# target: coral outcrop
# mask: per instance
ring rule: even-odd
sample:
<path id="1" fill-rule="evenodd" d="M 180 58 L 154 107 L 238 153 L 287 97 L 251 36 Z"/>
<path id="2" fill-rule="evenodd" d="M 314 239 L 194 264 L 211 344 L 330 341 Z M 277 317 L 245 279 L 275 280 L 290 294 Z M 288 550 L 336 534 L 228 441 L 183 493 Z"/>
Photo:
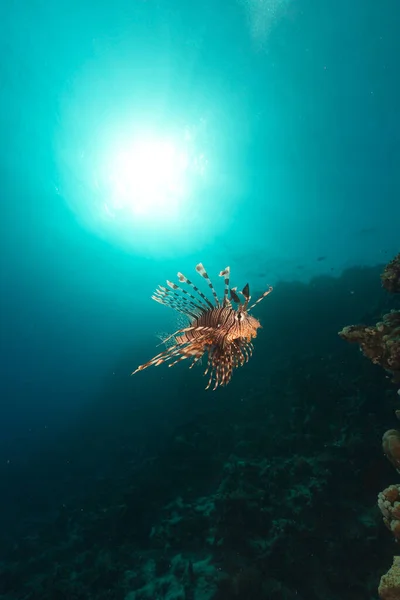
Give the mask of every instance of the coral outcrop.
<path id="1" fill-rule="evenodd" d="M 400 540 L 400 485 L 391 485 L 380 493 L 378 496 L 378 505 L 383 517 L 384 523 L 396 539 L 396 540 Z"/>
<path id="2" fill-rule="evenodd" d="M 381 600 L 399 600 L 400 596 L 400 556 L 395 556 L 393 560 L 393 565 L 386 574 L 382 576 L 378 590 Z"/>
<path id="3" fill-rule="evenodd" d="M 371 360 L 373 364 L 378 364 L 393 375 L 392 381 L 400 382 L 400 310 L 391 310 L 375 325 L 353 325 L 345 327 L 338 333 L 341 338 L 351 343 L 357 343 L 365 356 Z M 391 485 L 378 494 L 378 506 L 382 514 L 385 525 L 393 535 L 396 541 L 400 541 L 400 485 Z M 381 600 L 400 600 L 400 557 L 395 557 L 393 565 L 386 575 L 382 576 L 378 591 Z M 397 471 L 400 472 L 400 432 L 394 429 L 390 429 L 384 433 L 382 440 L 382 447 L 385 455 Z M 382 285 L 389 293 L 400 293 L 400 253 L 384 268 L 381 275 Z M 400 419 L 400 410 L 395 410 L 396 417 Z"/>
<path id="4" fill-rule="evenodd" d="M 400 471 L 400 432 L 394 429 L 390 429 L 384 433 L 382 440 L 382 448 L 385 455 L 392 464 L 396 470 Z"/>
<path id="5" fill-rule="evenodd" d="M 384 270 L 381 275 L 382 284 L 385 289 L 390 293 L 400 293 L 400 253 L 395 256 L 393 260 L 387 264 Z"/>
<path id="6" fill-rule="evenodd" d="M 394 375 L 394 381 L 400 381 L 400 311 L 393 310 L 389 313 L 384 315 L 381 321 L 372 326 L 360 325 L 352 325 L 344 327 L 339 333 L 341 338 L 351 343 L 358 343 L 364 355 L 374 363 L 379 365 Z"/>

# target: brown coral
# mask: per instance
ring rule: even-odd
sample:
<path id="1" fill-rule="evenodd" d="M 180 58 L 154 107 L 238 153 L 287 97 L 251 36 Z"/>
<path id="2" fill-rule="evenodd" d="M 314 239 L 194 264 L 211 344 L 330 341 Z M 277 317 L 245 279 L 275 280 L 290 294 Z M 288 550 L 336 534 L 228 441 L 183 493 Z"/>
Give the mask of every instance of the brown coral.
<path id="1" fill-rule="evenodd" d="M 392 533 L 396 540 L 400 540 L 400 485 L 391 485 L 378 495 L 378 506 L 382 514 L 385 525 Z"/>
<path id="2" fill-rule="evenodd" d="M 400 293 L 400 252 L 385 268 L 381 275 L 382 285 L 388 292 L 393 293 Z"/>
<path id="3" fill-rule="evenodd" d="M 396 469 L 396 470 L 400 470 L 400 432 L 394 429 L 390 429 L 384 433 L 382 440 L 382 446 L 384 454 Z"/>
<path id="4" fill-rule="evenodd" d="M 374 364 L 378 364 L 395 375 L 394 379 L 399 381 L 400 373 L 400 311 L 394 310 L 383 316 L 382 321 L 377 323 L 375 326 L 353 325 L 345 327 L 339 333 L 340 337 L 351 343 L 358 343 L 364 355 L 371 360 Z"/>
<path id="5" fill-rule="evenodd" d="M 399 600 L 400 596 L 400 556 L 395 556 L 393 560 L 393 565 L 386 574 L 382 576 L 378 590 L 381 600 Z"/>

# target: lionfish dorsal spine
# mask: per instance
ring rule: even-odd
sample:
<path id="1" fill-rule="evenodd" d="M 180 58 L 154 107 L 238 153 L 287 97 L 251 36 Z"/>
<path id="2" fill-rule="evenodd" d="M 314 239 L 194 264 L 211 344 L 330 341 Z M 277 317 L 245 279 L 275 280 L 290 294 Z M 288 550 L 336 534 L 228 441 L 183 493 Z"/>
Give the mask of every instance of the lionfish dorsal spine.
<path id="1" fill-rule="evenodd" d="M 195 286 L 191 280 L 190 280 L 180 272 L 178 272 L 177 277 L 181 283 L 185 283 L 191 287 L 198 295 L 203 300 L 199 300 L 193 296 L 188 292 L 182 288 L 180 288 L 182 292 L 188 294 L 196 301 L 200 302 L 202 306 L 204 306 L 205 310 L 208 310 L 208 308 L 213 308 L 213 306 L 209 299 Z M 204 305 L 204 301 L 205 302 L 207 306 Z"/>
<path id="2" fill-rule="evenodd" d="M 269 288 L 252 304 L 247 310 L 248 313 L 251 310 L 260 302 L 266 297 L 273 291 L 273 287 L 271 286 L 269 286 Z"/>
<path id="3" fill-rule="evenodd" d="M 233 288 L 231 288 L 230 292 L 231 298 L 235 303 L 240 304 L 240 300 L 236 292 L 237 288 L 235 287 Z"/>
<path id="4" fill-rule="evenodd" d="M 223 306 L 231 305 L 228 296 L 229 292 L 230 272 L 230 268 L 229 266 L 224 269 L 224 270 L 220 271 L 219 275 L 220 277 L 224 277 L 224 291 Z"/>
<path id="5" fill-rule="evenodd" d="M 202 263 L 200 263 L 196 265 L 196 271 L 206 280 L 209 287 L 213 295 L 215 300 L 216 306 L 219 306 L 220 304 L 218 297 L 218 296 L 212 283 Z"/>
<path id="6" fill-rule="evenodd" d="M 247 310 L 248 304 L 251 298 L 249 284 L 247 283 L 244 287 L 241 293 L 245 299 L 245 301 L 243 305 L 243 310 Z"/>

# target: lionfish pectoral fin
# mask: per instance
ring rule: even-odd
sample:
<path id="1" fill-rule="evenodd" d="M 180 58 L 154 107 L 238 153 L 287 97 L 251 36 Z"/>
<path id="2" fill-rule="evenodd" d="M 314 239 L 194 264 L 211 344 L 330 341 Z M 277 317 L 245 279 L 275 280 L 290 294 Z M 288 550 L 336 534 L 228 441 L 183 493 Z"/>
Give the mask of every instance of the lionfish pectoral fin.
<path id="1" fill-rule="evenodd" d="M 138 366 L 136 370 L 130 375 L 132 375 L 147 368 L 151 366 L 158 366 L 163 363 L 180 354 L 181 347 L 175 345 L 168 348 L 155 356 L 147 362 L 142 365 Z"/>
<path id="2" fill-rule="evenodd" d="M 178 363 L 184 360 L 189 358 L 189 356 L 183 355 L 180 356 L 174 361 L 168 365 L 168 367 L 172 367 Z"/>
<path id="3" fill-rule="evenodd" d="M 160 284 L 152 296 L 152 299 L 159 303 L 171 308 L 188 317 L 197 318 L 204 312 L 204 307 L 202 304 L 198 303 L 196 298 L 175 284 L 167 280 L 167 283 L 170 289 Z M 178 294 L 182 291 L 182 295 Z"/>
<path id="4" fill-rule="evenodd" d="M 197 329 L 194 327 L 188 327 L 178 330 L 163 340 L 163 342 L 164 344 L 170 340 L 170 339 L 179 335 L 180 334 L 185 333 L 192 330 Z M 177 345 L 179 345 L 179 342 L 177 342 Z"/>
<path id="5" fill-rule="evenodd" d="M 200 367 L 202 363 L 203 351 L 202 353 L 194 357 L 194 358 L 189 368 L 191 369 L 196 365 L 200 365 Z"/>

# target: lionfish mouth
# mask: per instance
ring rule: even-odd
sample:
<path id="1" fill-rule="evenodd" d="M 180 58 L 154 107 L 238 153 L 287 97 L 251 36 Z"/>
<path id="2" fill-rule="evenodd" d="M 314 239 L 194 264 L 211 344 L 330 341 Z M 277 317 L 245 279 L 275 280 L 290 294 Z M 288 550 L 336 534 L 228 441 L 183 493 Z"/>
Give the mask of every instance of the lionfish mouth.
<path id="1" fill-rule="evenodd" d="M 167 280 L 167 287 L 159 285 L 152 296 L 153 300 L 171 308 L 186 317 L 189 322 L 187 327 L 182 328 L 163 340 L 164 343 L 169 342 L 166 349 L 135 370 L 132 375 L 151 366 L 156 366 L 169 361 L 170 367 L 186 359 L 192 359 L 190 369 L 202 359 L 203 355 L 207 355 L 207 365 L 204 374 L 209 376 L 206 389 L 226 385 L 230 382 L 234 369 L 243 366 L 251 357 L 253 349 L 252 339 L 256 337 L 260 322 L 248 313 L 273 290 L 271 286 L 249 307 L 251 298 L 248 283 L 240 293 L 234 288 L 230 288 L 230 268 L 228 267 L 219 273 L 219 277 L 224 277 L 225 284 L 223 298 L 219 299 L 214 287 L 203 265 L 199 263 L 195 269 L 206 281 L 213 297 L 212 301 L 188 279 L 181 272 L 177 275 L 180 283 L 187 285 L 190 290 Z"/>

